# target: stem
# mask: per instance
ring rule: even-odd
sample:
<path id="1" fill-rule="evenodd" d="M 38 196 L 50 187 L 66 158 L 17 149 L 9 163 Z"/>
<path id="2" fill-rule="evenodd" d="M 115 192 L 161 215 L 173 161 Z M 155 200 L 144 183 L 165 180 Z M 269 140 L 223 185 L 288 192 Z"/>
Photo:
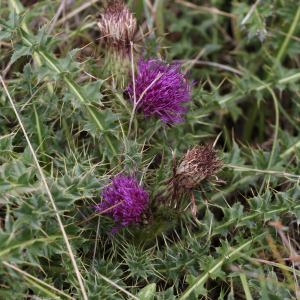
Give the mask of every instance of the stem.
<path id="1" fill-rule="evenodd" d="M 48 161 L 47 157 L 44 154 L 45 149 L 44 147 L 44 143 L 41 131 L 41 129 L 39 120 L 39 116 L 37 112 L 36 106 L 37 105 L 33 104 L 33 109 L 35 117 L 36 125 L 37 134 L 38 138 L 38 144 L 39 142 L 38 148 L 40 148 L 42 162 L 47 163 Z"/>
<path id="2" fill-rule="evenodd" d="M 217 29 L 216 25 L 218 22 L 218 15 L 215 13 L 213 13 L 213 17 L 214 25 L 212 29 L 213 36 L 212 43 L 213 45 L 217 45 L 218 43 L 218 27 Z M 217 56 L 217 52 L 214 52 L 213 55 L 213 61 L 218 61 Z M 215 0 L 213 0 L 212 3 L 213 7 L 215 6 L 217 1 Z"/>
<path id="3" fill-rule="evenodd" d="M 247 300 L 253 300 L 251 293 L 249 289 L 248 283 L 247 282 L 246 275 L 243 273 L 239 273 L 240 278 L 243 286 L 246 297 Z"/>
<path id="4" fill-rule="evenodd" d="M 127 140 L 128 139 L 130 134 L 132 123 L 132 122 L 136 107 L 136 95 L 135 82 L 134 65 L 133 48 L 133 43 L 134 42 L 130 41 L 131 47 L 131 69 L 132 73 L 133 89 L 134 94 L 133 97 L 134 103 L 132 111 L 130 120 L 129 125 L 127 136 Z M 125 143 L 123 146 L 122 152 L 120 156 L 119 161 L 118 171 L 120 171 L 121 164 L 122 160 L 122 158 L 125 148 Z"/>
<path id="5" fill-rule="evenodd" d="M 299 140 L 296 144 L 288 149 L 283 153 L 279 156 L 282 158 L 284 158 L 292 153 L 295 148 L 296 151 L 299 146 L 300 148 L 300 142 Z"/>
<path id="6" fill-rule="evenodd" d="M 300 175 L 296 175 L 288 173 L 282 172 L 273 171 L 263 170 L 256 169 L 243 167 L 231 165 L 230 164 L 226 165 L 225 163 L 224 167 L 228 167 L 230 168 L 243 170 L 248 171 L 252 171 L 262 173 L 274 175 L 278 175 L 292 177 L 300 178 Z"/>
<path id="7" fill-rule="evenodd" d="M 285 39 L 276 57 L 277 60 L 280 62 L 284 54 L 290 40 L 290 36 L 292 36 L 297 25 L 299 21 L 300 15 L 300 5 L 298 5 L 298 8 L 295 17 L 291 26 L 289 30 L 288 35 Z"/>
<path id="8" fill-rule="evenodd" d="M 62 116 L 61 120 L 62 124 L 62 127 L 65 135 L 66 135 L 69 146 L 74 152 L 75 150 L 75 144 L 73 139 L 70 133 L 69 127 L 65 116 Z"/>
<path id="9" fill-rule="evenodd" d="M 159 34 L 162 35 L 164 34 L 164 17 L 163 13 L 164 7 L 164 0 L 158 0 L 157 11 L 156 9 L 156 14 L 158 29 Z"/>

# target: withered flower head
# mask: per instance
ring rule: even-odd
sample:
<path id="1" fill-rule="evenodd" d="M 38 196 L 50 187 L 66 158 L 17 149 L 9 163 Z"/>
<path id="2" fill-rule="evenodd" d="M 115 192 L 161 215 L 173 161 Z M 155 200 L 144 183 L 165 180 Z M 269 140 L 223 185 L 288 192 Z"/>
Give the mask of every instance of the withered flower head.
<path id="1" fill-rule="evenodd" d="M 135 16 L 131 13 L 129 9 L 126 5 L 123 0 L 110 0 L 106 8 L 102 17 L 97 23 L 100 28 L 102 34 L 108 46 L 116 50 L 126 50 L 130 49 L 130 42 L 134 40 L 134 37 L 137 30 L 137 24 Z"/>
<path id="2" fill-rule="evenodd" d="M 218 171 L 222 168 L 223 162 L 220 158 L 218 152 L 213 149 L 212 145 L 205 146 L 201 145 L 202 146 L 196 147 L 186 152 L 177 163 L 176 160 L 174 166 L 173 183 L 174 187 L 172 199 L 170 205 L 171 208 L 175 197 L 176 199 L 176 206 L 178 201 L 178 195 L 181 195 L 181 197 L 188 194 L 190 198 L 193 205 L 193 212 L 195 218 L 196 216 L 197 210 L 193 190 L 198 187 L 202 192 L 206 200 L 210 201 L 205 195 L 202 189 L 202 185 L 207 181 L 213 183 L 226 183 L 218 179 L 216 175 Z"/>
<path id="3" fill-rule="evenodd" d="M 188 188 L 194 188 L 198 187 L 205 180 L 211 180 L 214 176 L 217 182 L 216 174 L 221 168 L 223 164 L 222 160 L 220 160 L 218 152 L 214 150 L 212 146 L 208 145 L 209 146 L 203 146 L 195 147 L 191 150 L 188 150 L 186 154 L 184 154 L 177 164 L 174 171 L 174 177 L 176 185 L 181 186 Z"/>
<path id="4" fill-rule="evenodd" d="M 167 218 L 172 218 L 172 216 L 180 215 L 186 211 L 190 204 L 193 204 L 193 214 L 196 218 L 197 209 L 194 196 L 194 191 L 197 187 L 202 192 L 202 196 L 208 201 L 211 202 L 205 195 L 204 190 L 213 190 L 216 183 L 226 183 L 226 182 L 219 180 L 216 175 L 223 165 L 223 161 L 220 157 L 218 152 L 213 149 L 212 145 L 195 147 L 191 150 L 187 151 L 177 162 L 173 152 L 174 160 L 173 176 L 166 182 L 165 187 L 156 194 L 152 202 L 153 211 L 156 211 L 162 214 L 162 218 L 166 216 L 166 204 L 168 208 Z M 174 208 L 177 212 L 175 213 Z"/>

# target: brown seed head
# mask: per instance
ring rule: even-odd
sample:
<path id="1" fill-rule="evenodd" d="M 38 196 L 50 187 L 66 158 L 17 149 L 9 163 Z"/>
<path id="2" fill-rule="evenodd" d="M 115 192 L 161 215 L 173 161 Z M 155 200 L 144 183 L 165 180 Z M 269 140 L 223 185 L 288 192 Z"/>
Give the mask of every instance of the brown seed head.
<path id="1" fill-rule="evenodd" d="M 177 164 L 177 166 L 174 170 L 174 182 L 178 187 L 180 186 L 188 188 L 195 188 L 199 186 L 201 182 L 207 179 L 211 179 L 211 177 L 216 176 L 216 173 L 221 169 L 223 164 L 222 160 L 220 160 L 218 152 L 216 151 L 210 146 L 203 146 L 195 147 L 191 150 L 187 151 L 182 157 Z"/>
<path id="2" fill-rule="evenodd" d="M 106 42 L 108 47 L 112 47 L 117 50 L 130 49 L 130 42 L 134 40 L 134 37 L 137 30 L 137 24 L 135 16 L 131 13 L 130 13 L 129 9 L 125 4 L 123 0 L 110 0 L 101 19 L 97 23 Z"/>

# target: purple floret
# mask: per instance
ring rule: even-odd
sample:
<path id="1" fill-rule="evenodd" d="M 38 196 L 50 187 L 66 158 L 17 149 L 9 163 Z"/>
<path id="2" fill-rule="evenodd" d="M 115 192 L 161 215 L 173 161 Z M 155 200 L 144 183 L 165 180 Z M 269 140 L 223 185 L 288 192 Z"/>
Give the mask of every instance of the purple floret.
<path id="1" fill-rule="evenodd" d="M 118 226 L 111 231 L 114 233 L 122 226 L 126 226 L 130 223 L 133 222 L 134 225 L 139 225 L 139 218 L 146 208 L 147 210 L 147 205 L 149 202 L 149 196 L 148 191 L 144 191 L 142 186 L 140 186 L 136 178 L 133 174 L 129 174 L 127 178 L 124 174 L 120 174 L 116 176 L 113 176 L 110 180 L 110 184 L 105 186 L 103 191 L 102 196 L 105 201 L 97 204 L 94 208 L 98 211 L 103 211 L 118 204 L 120 204 L 105 213 L 111 215 L 112 215 L 116 222 L 121 222 Z"/>
<path id="2" fill-rule="evenodd" d="M 159 60 L 151 59 L 150 55 L 145 61 L 141 55 L 138 65 L 138 71 L 135 77 L 136 101 L 138 102 L 143 92 L 147 89 L 138 105 L 137 108 L 145 117 L 150 116 L 150 120 L 153 115 L 157 115 L 164 123 L 172 125 L 172 123 L 178 124 L 184 122 L 184 115 L 187 111 L 187 105 L 183 106 L 181 105 L 191 100 L 191 88 L 194 83 L 189 84 L 188 79 L 190 74 L 185 74 L 179 71 L 182 64 L 174 63 L 169 65 L 162 59 Z M 131 95 L 131 100 L 133 103 L 133 82 L 131 81 L 126 91 Z M 150 84 L 156 79 L 159 74 L 163 75 L 155 81 L 153 85 Z M 148 90 L 147 88 L 151 85 L 151 86 Z"/>

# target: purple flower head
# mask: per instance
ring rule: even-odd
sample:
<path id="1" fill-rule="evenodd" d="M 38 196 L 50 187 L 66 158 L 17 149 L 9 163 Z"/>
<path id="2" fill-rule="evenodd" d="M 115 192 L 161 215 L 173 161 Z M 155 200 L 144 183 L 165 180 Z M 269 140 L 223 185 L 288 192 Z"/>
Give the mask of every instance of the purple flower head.
<path id="1" fill-rule="evenodd" d="M 124 174 L 120 174 L 116 176 L 113 176 L 110 180 L 110 184 L 105 186 L 103 191 L 102 196 L 105 201 L 97 204 L 93 207 L 98 211 L 103 211 L 112 207 L 114 207 L 106 212 L 106 214 L 112 215 L 116 222 L 120 222 L 120 225 L 113 229 L 111 233 L 115 233 L 121 226 L 126 226 L 130 223 L 133 222 L 134 225 L 138 225 L 142 226 L 143 220 L 144 217 L 150 214 L 149 220 L 151 220 L 152 215 L 150 210 L 147 206 L 149 202 L 149 196 L 148 191 L 144 191 L 142 186 L 138 183 L 137 179 L 133 174 L 129 174 L 127 178 Z"/>
<path id="2" fill-rule="evenodd" d="M 182 106 L 183 103 L 186 103 L 191 100 L 191 88 L 194 83 L 189 84 L 188 79 L 190 74 L 185 74 L 179 71 L 182 64 L 175 63 L 169 65 L 162 59 L 151 59 L 150 55 L 145 61 L 141 55 L 138 65 L 138 71 L 136 75 L 135 82 L 137 109 L 144 114 L 145 118 L 148 116 L 157 115 L 164 123 L 172 125 L 172 123 L 184 123 L 184 116 L 180 116 L 187 112 L 187 105 Z M 130 94 L 132 103 L 134 98 L 133 82 L 131 81 L 126 91 Z"/>

